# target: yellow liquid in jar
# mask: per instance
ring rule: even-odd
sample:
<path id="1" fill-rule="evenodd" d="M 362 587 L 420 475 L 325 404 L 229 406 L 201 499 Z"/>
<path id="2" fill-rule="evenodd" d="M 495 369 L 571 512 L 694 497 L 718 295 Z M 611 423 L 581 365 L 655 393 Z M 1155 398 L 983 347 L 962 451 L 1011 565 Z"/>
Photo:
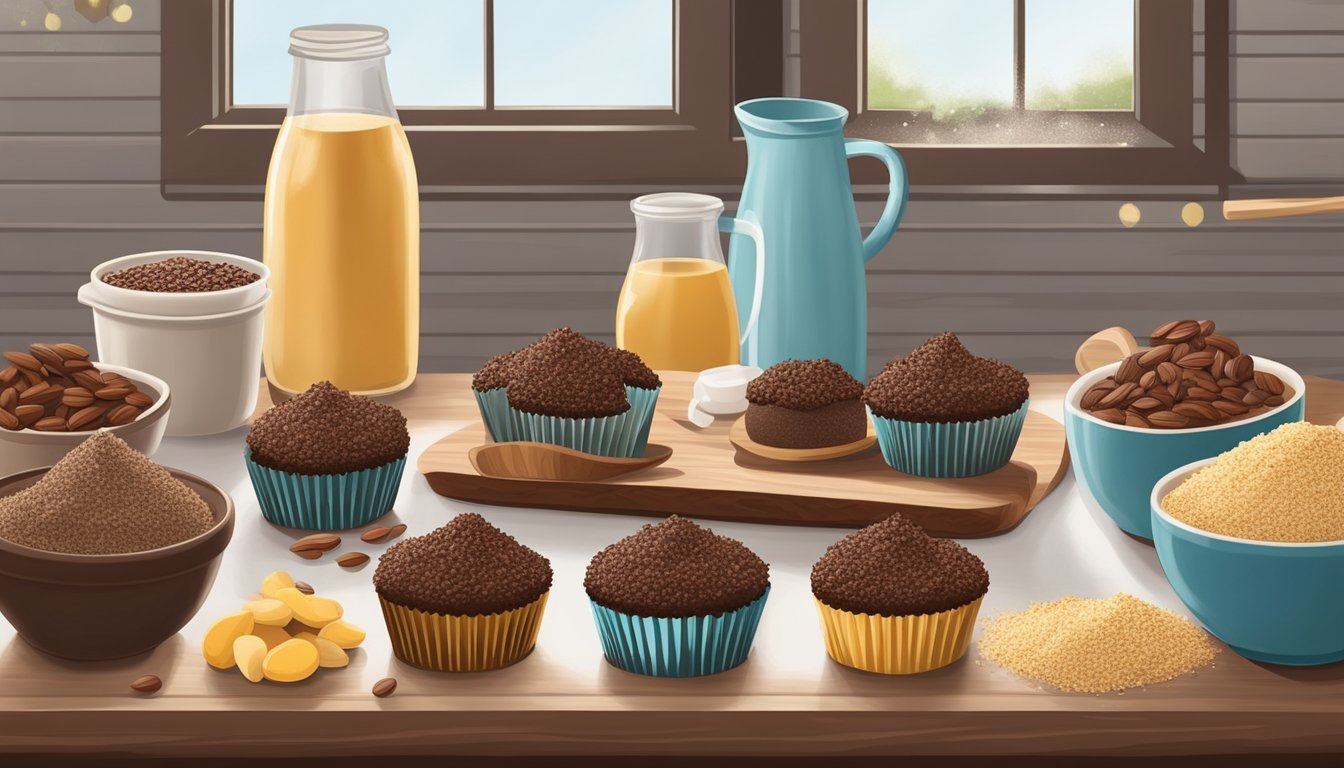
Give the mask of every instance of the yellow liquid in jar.
<path id="1" fill-rule="evenodd" d="M 636 262 L 630 269 L 618 300 L 616 331 L 617 346 L 638 354 L 649 367 L 658 370 L 699 371 L 713 367 L 738 363 L 740 354 L 737 312 L 726 266 L 714 261 L 696 258 L 665 258 Z"/>
<path id="2" fill-rule="evenodd" d="M 285 118 L 268 171 L 264 211 L 264 261 L 271 271 L 265 322 L 264 368 L 271 384 L 297 393 L 322 380 L 361 394 L 388 393 L 410 386 L 417 369 L 419 330 L 419 212 L 416 174 L 405 133 L 395 118 L 360 114 L 316 114 Z"/>

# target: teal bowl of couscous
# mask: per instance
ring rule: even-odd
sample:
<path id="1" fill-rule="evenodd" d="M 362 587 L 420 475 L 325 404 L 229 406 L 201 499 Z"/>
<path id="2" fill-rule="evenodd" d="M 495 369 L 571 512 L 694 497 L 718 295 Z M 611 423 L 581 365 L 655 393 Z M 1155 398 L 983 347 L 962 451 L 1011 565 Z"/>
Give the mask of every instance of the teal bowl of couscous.
<path id="1" fill-rule="evenodd" d="M 1248 453 L 1248 448 L 1278 444 L 1303 428 L 1335 431 L 1340 452 L 1344 454 L 1344 434 L 1332 428 L 1293 424 L 1226 454 L 1240 457 L 1242 464 L 1225 466 L 1185 488 L 1180 496 L 1168 496 L 1202 470 L 1210 469 L 1218 459 L 1207 459 L 1176 469 L 1155 485 L 1150 498 L 1153 539 L 1161 565 L 1176 594 L 1204 627 L 1239 654 L 1254 661 L 1295 666 L 1312 666 L 1344 661 L 1344 611 L 1339 610 L 1339 585 L 1344 584 L 1344 502 L 1335 488 L 1304 484 L 1277 465 L 1293 459 Z M 1344 481 L 1344 462 L 1318 468 Z M 1332 537 L 1325 540 L 1260 540 L 1269 537 L 1292 539 Z M 1334 513 L 1322 508 L 1322 504 L 1333 505 Z M 1239 482 L 1226 482 L 1233 475 Z"/>

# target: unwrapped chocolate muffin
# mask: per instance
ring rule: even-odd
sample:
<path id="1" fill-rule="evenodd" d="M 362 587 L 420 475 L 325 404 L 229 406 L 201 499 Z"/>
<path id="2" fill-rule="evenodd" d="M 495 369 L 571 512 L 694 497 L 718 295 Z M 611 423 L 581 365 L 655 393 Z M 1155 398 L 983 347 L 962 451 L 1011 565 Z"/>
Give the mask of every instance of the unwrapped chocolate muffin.
<path id="1" fill-rule="evenodd" d="M 548 442 L 599 455 L 627 457 L 643 456 L 662 380 L 633 353 L 614 348 L 566 328 L 558 328 L 520 349 L 491 358 L 473 377 L 473 389 L 486 429 L 495 442 L 516 441 Z"/>
<path id="2" fill-rule="evenodd" d="M 408 453 L 410 440 L 405 417 L 396 409 L 364 396 L 353 395 L 323 380 L 297 396 L 266 411 L 256 419 L 246 438 L 245 462 L 265 519 L 289 527 L 319 530 L 338 530 L 362 526 L 392 509 Z"/>
<path id="3" fill-rule="evenodd" d="M 769 566 L 739 541 L 715 534 L 689 520 L 675 515 L 659 523 L 646 525 L 634 534 L 602 550 L 590 561 L 584 581 L 606 659 L 624 670 L 648 675 L 676 677 L 712 674 L 737 666 L 746 659 L 769 591 Z M 664 643 L 658 638 L 684 637 L 685 643 Z"/>
<path id="4" fill-rule="evenodd" d="M 1000 360 L 974 356 L 952 332 L 929 339 L 905 357 L 892 360 L 864 389 L 863 400 L 871 413 L 884 459 L 895 469 L 911 474 L 932 477 L 962 477 L 989 473 L 1008 464 L 1026 419 L 1029 388 L 1025 375 Z"/>
<path id="5" fill-rule="evenodd" d="M 554 574 L 548 560 L 474 513 L 464 513 L 430 533 L 395 544 L 380 557 L 373 579 L 396 656 L 408 664 L 439 671 L 479 671 L 504 667 L 521 660 L 533 650 Z"/>
<path id="6" fill-rule="evenodd" d="M 921 672 L 950 664 L 965 654 L 982 599 L 989 587 L 989 577 L 982 561 L 954 540 L 932 538 L 905 517 L 898 514 L 850 534 L 828 548 L 812 569 L 811 584 L 822 622 L 829 654 L 839 663 L 864 670 L 889 674 Z"/>
<path id="7" fill-rule="evenodd" d="M 746 430 L 751 440 L 764 445 L 795 449 L 820 448 L 847 444 L 863 439 L 867 433 L 867 419 L 862 401 L 863 385 L 842 367 L 828 358 L 808 360 L 787 360 L 771 366 L 748 384 L 746 395 L 749 404 L 744 417 Z"/>

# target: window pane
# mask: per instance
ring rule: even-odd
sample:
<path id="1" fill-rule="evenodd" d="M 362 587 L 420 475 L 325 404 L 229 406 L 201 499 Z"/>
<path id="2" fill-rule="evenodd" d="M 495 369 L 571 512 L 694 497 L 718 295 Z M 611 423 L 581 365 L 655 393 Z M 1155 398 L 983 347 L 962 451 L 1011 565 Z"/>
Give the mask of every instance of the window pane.
<path id="1" fill-rule="evenodd" d="M 482 106 L 484 102 L 484 0 L 283 0 L 233 0 L 233 104 L 285 104 L 289 101 L 292 60 L 287 52 L 289 31 L 298 26 L 328 23 L 358 23 L 379 25 L 388 29 L 391 52 L 387 59 L 389 82 L 397 106 Z"/>
<path id="2" fill-rule="evenodd" d="M 869 0 L 867 23 L 868 106 L 872 109 L 930 110 L 936 120 L 970 119 L 989 109 L 1012 107 L 1013 87 L 1013 0 Z"/>
<path id="3" fill-rule="evenodd" d="M 1055 110 L 1133 110 L 1134 42 L 1134 0 L 1026 0 L 1026 106 L 1030 109 Z"/>
<path id="4" fill-rule="evenodd" d="M 668 107 L 672 106 L 672 1 L 666 0 L 494 0 L 495 101 L 498 106 L 520 107 L 525 106 Z"/>

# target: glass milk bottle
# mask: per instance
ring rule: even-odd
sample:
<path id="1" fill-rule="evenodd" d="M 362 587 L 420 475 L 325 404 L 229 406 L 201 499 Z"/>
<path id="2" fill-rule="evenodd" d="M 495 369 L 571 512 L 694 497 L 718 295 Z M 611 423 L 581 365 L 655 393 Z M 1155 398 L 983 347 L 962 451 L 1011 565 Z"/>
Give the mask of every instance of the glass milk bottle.
<path id="1" fill-rule="evenodd" d="M 646 195 L 632 201 L 631 207 L 636 219 L 636 240 L 632 260 L 617 304 L 616 346 L 636 353 L 654 370 L 698 371 L 739 362 L 741 344 L 753 333 L 759 312 L 760 294 L 758 290 L 739 337 L 739 317 L 719 240 L 719 231 L 746 235 L 756 242 L 756 268 L 763 271 L 761 231 L 749 221 L 720 216 L 724 206 L 720 199 L 707 195 L 675 192 Z"/>
<path id="2" fill-rule="evenodd" d="M 416 375 L 419 331 L 419 217 L 417 179 L 408 142 L 394 108 L 383 60 L 389 52 L 387 31 L 379 26 L 323 25 L 294 29 L 289 42 L 294 64 L 291 100 L 272 155 L 266 184 L 264 212 L 264 261 L 271 271 L 271 295 L 265 318 L 264 368 L 270 384 L 289 393 L 300 392 L 321 379 L 360 394 L 390 393 L 408 387 Z"/>

